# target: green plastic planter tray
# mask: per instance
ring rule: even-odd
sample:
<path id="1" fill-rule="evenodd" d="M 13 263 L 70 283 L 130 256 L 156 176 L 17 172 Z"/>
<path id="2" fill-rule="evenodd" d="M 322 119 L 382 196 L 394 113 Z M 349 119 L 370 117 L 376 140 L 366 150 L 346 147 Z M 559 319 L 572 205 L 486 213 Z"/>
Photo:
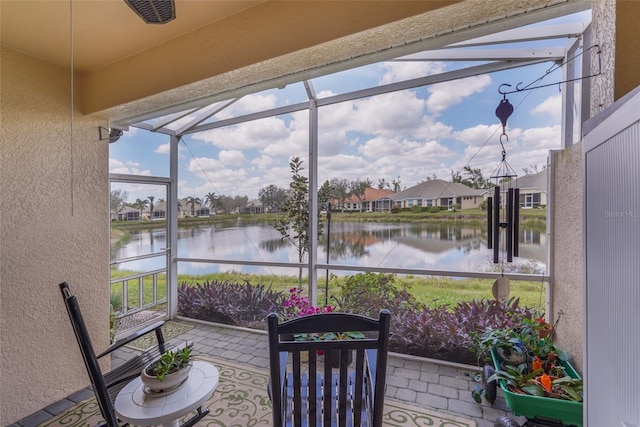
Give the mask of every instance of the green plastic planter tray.
<path id="1" fill-rule="evenodd" d="M 504 380 L 499 380 L 499 385 L 502 390 L 507 407 L 517 416 L 521 416 L 531 419 L 537 417 L 541 417 L 562 422 L 566 426 L 570 426 L 583 427 L 583 403 L 566 400 L 513 393 L 508 389 Z M 566 361 L 560 361 L 569 376 L 576 379 L 580 379 L 581 377 L 570 363 Z M 493 348 L 491 353 L 495 369 L 501 369 L 500 365 L 500 361 Z"/>

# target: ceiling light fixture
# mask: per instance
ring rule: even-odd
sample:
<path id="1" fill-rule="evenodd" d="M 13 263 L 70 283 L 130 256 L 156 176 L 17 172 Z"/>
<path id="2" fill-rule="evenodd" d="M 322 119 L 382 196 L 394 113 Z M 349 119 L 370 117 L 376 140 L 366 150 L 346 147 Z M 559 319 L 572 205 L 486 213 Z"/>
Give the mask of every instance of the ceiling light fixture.
<path id="1" fill-rule="evenodd" d="M 147 24 L 164 24 L 172 20 L 176 17 L 174 0 L 124 0 L 127 5 Z"/>

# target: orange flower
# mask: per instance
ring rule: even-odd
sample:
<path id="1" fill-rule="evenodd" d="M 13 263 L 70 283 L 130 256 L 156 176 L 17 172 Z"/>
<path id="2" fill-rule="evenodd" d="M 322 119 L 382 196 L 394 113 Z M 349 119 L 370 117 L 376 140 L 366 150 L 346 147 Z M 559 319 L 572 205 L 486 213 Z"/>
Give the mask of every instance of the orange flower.
<path id="1" fill-rule="evenodd" d="M 546 391 L 551 392 L 552 387 L 551 386 L 551 379 L 548 375 L 543 373 L 539 378 L 539 380 L 541 384 Z"/>
<path id="2" fill-rule="evenodd" d="M 536 355 L 532 363 L 532 370 L 534 371 L 540 369 L 542 369 L 542 363 L 539 357 L 537 356 Z"/>

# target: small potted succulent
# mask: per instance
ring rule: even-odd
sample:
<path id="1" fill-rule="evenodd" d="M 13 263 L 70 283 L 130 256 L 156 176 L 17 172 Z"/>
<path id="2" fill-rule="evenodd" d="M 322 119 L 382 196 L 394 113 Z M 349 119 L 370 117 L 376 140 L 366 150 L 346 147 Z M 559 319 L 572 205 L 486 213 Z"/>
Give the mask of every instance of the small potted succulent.
<path id="1" fill-rule="evenodd" d="M 159 393 L 176 387 L 184 382 L 189 375 L 192 366 L 191 361 L 192 345 L 187 345 L 180 349 L 165 351 L 159 359 L 148 364 L 141 373 L 141 379 L 143 383 L 150 392 Z"/>

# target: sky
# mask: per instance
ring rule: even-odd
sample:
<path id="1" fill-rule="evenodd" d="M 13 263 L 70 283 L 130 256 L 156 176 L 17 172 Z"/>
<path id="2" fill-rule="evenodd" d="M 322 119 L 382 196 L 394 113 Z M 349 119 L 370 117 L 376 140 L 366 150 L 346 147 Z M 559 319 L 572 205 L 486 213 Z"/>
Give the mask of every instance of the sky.
<path id="1" fill-rule="evenodd" d="M 318 161 L 318 184 L 332 178 L 383 180 L 400 180 L 402 188 L 407 188 L 434 176 L 446 180 L 466 166 L 481 170 L 486 179 L 490 177 L 502 159 L 500 140 L 502 128 L 494 112 L 503 97 L 498 91 L 500 84 L 525 85 L 545 75 L 543 84 L 558 82 L 562 77 L 560 70 L 549 73 L 555 64 L 546 63 L 498 72 L 325 106 L 319 108 Z M 254 121 L 184 136 L 179 146 L 179 198 L 193 196 L 202 198 L 211 191 L 219 195 L 257 197 L 260 189 L 271 184 L 287 189 L 290 179 L 289 161 L 292 156 L 302 157 L 304 170 L 308 173 L 308 110 Z M 510 94 L 506 97 L 515 108 L 505 130 L 508 137 L 503 137 L 507 161 L 518 176 L 525 175 L 525 168 L 541 170 L 545 167 L 549 150 L 561 149 L 561 93 L 557 84 L 544 88 Z M 319 98 L 360 89 L 440 73 L 478 63 L 425 62 L 383 62 L 315 79 L 311 82 Z M 131 128 L 116 143 L 110 144 L 110 173 L 169 177 L 169 136 Z M 280 90 L 276 89 L 245 96 L 211 119 L 218 120 L 307 100 L 302 82 Z M 128 201 L 153 196 L 157 199 L 166 197 L 163 187 L 113 184 L 112 189 L 123 188 L 129 193 Z M 564 20 L 583 20 L 585 15 L 581 14 Z"/>

